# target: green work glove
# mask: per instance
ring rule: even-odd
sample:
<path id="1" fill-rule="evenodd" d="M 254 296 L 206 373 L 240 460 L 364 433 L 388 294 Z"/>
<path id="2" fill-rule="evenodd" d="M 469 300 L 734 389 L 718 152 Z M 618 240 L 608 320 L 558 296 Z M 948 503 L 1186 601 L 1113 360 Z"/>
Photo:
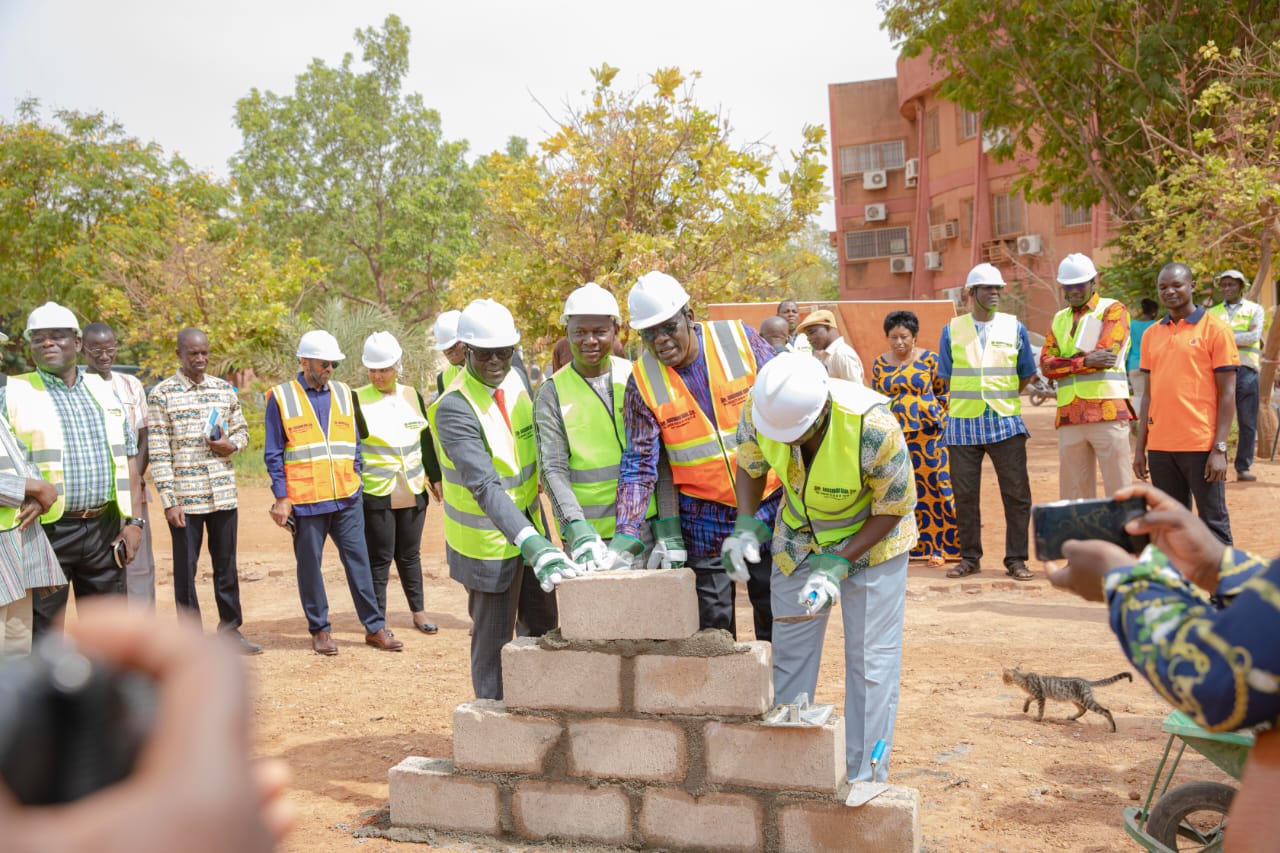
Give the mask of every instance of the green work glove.
<path id="1" fill-rule="evenodd" d="M 607 546 L 594 527 L 587 520 L 577 520 L 569 523 L 564 529 L 562 537 L 569 555 L 575 564 L 579 566 L 583 573 L 592 571 L 600 566 L 607 556 Z"/>
<path id="2" fill-rule="evenodd" d="M 687 560 L 687 552 L 682 535 L 679 516 L 653 520 L 650 525 L 655 541 L 655 547 L 648 560 L 647 569 L 684 567 Z"/>
<path id="3" fill-rule="evenodd" d="M 756 563 L 760 562 L 760 545 L 771 538 L 771 530 L 767 525 L 750 515 L 739 513 L 735 521 L 732 534 L 723 541 L 721 549 L 722 564 L 732 581 L 744 582 L 749 581 L 748 562 Z"/>
<path id="4" fill-rule="evenodd" d="M 555 586 L 564 580 L 576 577 L 578 573 L 577 567 L 564 552 L 556 548 L 552 542 L 545 537 L 536 534 L 527 537 L 521 544 L 520 549 L 523 557 L 532 567 L 543 591 L 551 592 Z"/>
<path id="5" fill-rule="evenodd" d="M 628 570 L 634 567 L 637 558 L 643 553 L 644 547 L 642 542 L 637 538 L 623 534 L 616 534 L 610 542 L 604 558 L 595 568 L 600 571 L 619 570 Z"/>
<path id="6" fill-rule="evenodd" d="M 806 612 L 811 615 L 825 608 L 831 607 L 840 601 L 840 584 L 848 575 L 852 564 L 846 559 L 835 554 L 814 553 L 805 560 L 809 571 L 809 578 L 799 596 L 799 603 L 806 608 Z"/>

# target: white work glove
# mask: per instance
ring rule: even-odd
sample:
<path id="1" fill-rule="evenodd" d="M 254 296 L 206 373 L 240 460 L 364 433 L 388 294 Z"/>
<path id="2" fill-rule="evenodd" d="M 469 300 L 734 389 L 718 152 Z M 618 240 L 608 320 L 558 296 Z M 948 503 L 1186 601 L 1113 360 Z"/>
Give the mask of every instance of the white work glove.
<path id="1" fill-rule="evenodd" d="M 649 524 L 656 543 L 647 561 L 647 568 L 651 570 L 660 568 L 665 569 L 684 567 L 687 562 L 688 556 L 682 534 L 679 517 L 671 517 L 663 519 L 655 519 Z"/>
<path id="2" fill-rule="evenodd" d="M 568 523 L 564 530 L 563 539 L 570 557 L 583 574 L 598 569 L 606 560 L 608 553 L 608 547 L 593 526 L 584 519 Z"/>
<path id="3" fill-rule="evenodd" d="M 610 542 L 603 558 L 597 562 L 595 567 L 596 571 L 630 570 L 634 567 L 638 556 L 642 554 L 644 549 L 643 543 L 634 537 L 623 534 L 616 534 Z"/>
<path id="4" fill-rule="evenodd" d="M 520 546 L 524 559 L 531 565 L 543 591 L 550 592 L 562 581 L 576 577 L 580 570 L 564 552 L 556 548 L 551 541 L 540 535 L 535 534 L 524 539 Z"/>
<path id="5" fill-rule="evenodd" d="M 767 526 L 753 517 L 740 513 L 736 519 L 732 534 L 722 542 L 721 553 L 722 565 L 732 581 L 746 582 L 750 579 L 747 563 L 758 563 L 760 559 L 760 545 L 769 538 L 771 532 Z"/>
<path id="6" fill-rule="evenodd" d="M 812 615 L 825 608 L 831 607 L 840 601 L 840 592 L 839 583 L 847 577 L 851 565 L 849 561 L 837 555 L 819 553 L 810 555 L 806 561 L 809 571 L 809 578 L 800 593 L 798 603 L 805 607 L 807 615 Z"/>

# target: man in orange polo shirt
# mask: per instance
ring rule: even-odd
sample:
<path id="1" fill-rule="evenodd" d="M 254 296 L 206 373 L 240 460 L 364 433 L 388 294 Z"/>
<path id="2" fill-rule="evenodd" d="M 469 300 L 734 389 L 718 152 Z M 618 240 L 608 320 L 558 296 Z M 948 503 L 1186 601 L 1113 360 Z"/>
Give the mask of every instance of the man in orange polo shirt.
<path id="1" fill-rule="evenodd" d="M 1157 280 L 1158 298 L 1168 309 L 1168 315 L 1145 332 L 1139 368 L 1149 376 L 1148 392 L 1143 400 L 1133 466 L 1136 477 L 1146 480 L 1149 472 L 1152 483 L 1190 508 L 1193 497 L 1198 515 L 1224 544 L 1233 544 L 1225 496 L 1227 438 L 1234 414 L 1235 380 L 1239 357 L 1231 329 L 1194 303 L 1194 276 L 1186 265 L 1172 262 L 1161 269 Z"/>

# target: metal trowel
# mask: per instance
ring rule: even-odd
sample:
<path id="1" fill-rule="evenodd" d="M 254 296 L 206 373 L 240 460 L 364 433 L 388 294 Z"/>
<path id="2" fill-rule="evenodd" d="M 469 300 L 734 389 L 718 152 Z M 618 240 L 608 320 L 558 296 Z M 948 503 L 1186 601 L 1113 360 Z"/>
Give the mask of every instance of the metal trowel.
<path id="1" fill-rule="evenodd" d="M 846 800 L 846 806 L 855 807 L 862 806 L 889 788 L 888 782 L 856 782 L 852 783 L 850 792 Z M 874 746 L 870 761 L 872 778 L 874 778 L 877 766 L 883 758 L 887 743 L 881 738 Z"/>
<path id="2" fill-rule="evenodd" d="M 820 727 L 826 724 L 835 709 L 833 704 L 810 705 L 807 694 L 800 694 L 795 702 L 777 705 L 767 713 L 762 721 L 764 725 L 787 727 Z"/>

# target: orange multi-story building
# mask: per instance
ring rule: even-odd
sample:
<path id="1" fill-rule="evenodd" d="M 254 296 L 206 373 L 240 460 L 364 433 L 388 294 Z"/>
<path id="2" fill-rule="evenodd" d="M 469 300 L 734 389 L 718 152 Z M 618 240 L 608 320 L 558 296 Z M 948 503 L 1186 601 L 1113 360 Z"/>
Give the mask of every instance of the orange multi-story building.
<path id="1" fill-rule="evenodd" d="M 1035 163 L 1026 155 L 998 164 L 987 152 L 994 131 L 982 127 L 979 115 L 936 96 L 942 78 L 925 57 L 899 59 L 895 78 L 829 85 L 836 228 L 833 237 L 839 259 L 841 299 L 913 299 L 956 298 L 971 267 L 986 260 L 999 266 L 1010 285 L 1006 308 L 1019 314 L 1031 331 L 1046 332 L 1053 314 L 1062 305 L 1055 277 L 1058 262 L 1070 252 L 1085 252 L 1101 263 L 1108 235 L 1103 204 L 1091 209 L 1029 203 L 1011 189 L 1016 177 Z"/>

